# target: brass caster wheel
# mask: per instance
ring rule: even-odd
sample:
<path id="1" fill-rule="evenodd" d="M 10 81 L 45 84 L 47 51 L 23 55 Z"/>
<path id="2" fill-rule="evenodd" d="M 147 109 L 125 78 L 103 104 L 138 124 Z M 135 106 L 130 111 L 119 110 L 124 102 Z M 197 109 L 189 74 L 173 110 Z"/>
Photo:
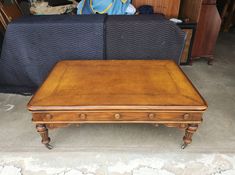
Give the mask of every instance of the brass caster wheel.
<path id="1" fill-rule="evenodd" d="M 47 146 L 45 147 L 49 149 L 49 150 L 53 149 L 53 146 L 48 143 L 44 145 Z"/>
<path id="2" fill-rule="evenodd" d="M 153 126 L 158 127 L 159 127 L 159 124 L 158 123 L 154 123 Z"/>
<path id="3" fill-rule="evenodd" d="M 185 143 L 183 145 L 182 143 L 181 149 L 184 149 L 189 145 Z"/>

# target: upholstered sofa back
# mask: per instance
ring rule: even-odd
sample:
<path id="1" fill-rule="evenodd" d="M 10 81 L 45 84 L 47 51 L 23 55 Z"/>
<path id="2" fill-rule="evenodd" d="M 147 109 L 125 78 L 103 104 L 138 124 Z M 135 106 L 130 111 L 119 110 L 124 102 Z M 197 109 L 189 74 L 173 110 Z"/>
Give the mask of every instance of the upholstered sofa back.
<path id="1" fill-rule="evenodd" d="M 45 79 L 52 68 L 59 60 L 89 60 L 94 59 L 99 60 L 122 59 L 129 59 L 133 60 L 144 59 L 172 59 L 178 64 L 184 44 L 185 33 L 176 25 L 168 20 L 156 15 L 120 16 L 92 15 L 71 16 L 61 15 L 55 16 L 35 16 L 23 17 L 9 24 L 5 34 L 0 62 L 0 92 L 28 92 L 34 90 L 40 86 Z"/>

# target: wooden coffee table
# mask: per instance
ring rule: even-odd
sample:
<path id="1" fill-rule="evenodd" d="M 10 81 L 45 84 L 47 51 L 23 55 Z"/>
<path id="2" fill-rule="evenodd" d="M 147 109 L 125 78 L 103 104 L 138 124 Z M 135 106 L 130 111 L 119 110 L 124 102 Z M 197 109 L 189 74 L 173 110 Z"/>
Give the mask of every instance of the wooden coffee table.
<path id="1" fill-rule="evenodd" d="M 202 121 L 203 112 L 207 109 L 207 105 L 205 101 L 187 77 L 182 71 L 177 64 L 170 60 L 160 61 L 153 60 L 145 61 L 124 60 L 106 61 L 108 60 L 98 61 L 91 60 L 89 61 L 62 61 L 57 63 L 46 80 L 36 93 L 28 104 L 28 108 L 32 113 L 33 117 L 32 120 L 42 138 L 42 143 L 51 149 L 50 140 L 47 128 L 55 128 L 67 126 L 71 124 L 92 123 L 148 123 L 157 125 L 162 124 L 171 127 L 175 127 L 185 129 L 185 134 L 183 138 L 184 143 L 182 149 L 192 142 L 192 136 L 196 131 L 199 125 Z"/>

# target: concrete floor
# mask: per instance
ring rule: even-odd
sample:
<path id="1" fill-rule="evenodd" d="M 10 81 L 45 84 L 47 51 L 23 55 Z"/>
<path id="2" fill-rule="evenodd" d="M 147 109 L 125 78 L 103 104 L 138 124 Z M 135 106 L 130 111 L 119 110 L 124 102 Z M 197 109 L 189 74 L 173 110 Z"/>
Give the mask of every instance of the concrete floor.
<path id="1" fill-rule="evenodd" d="M 193 66 L 183 66 L 182 68 L 208 102 L 209 107 L 204 116 L 204 121 L 193 138 L 193 143 L 184 150 L 179 149 L 182 142 L 183 131 L 172 128 L 168 128 L 161 126 L 157 128 L 147 124 L 85 124 L 78 127 L 73 126 L 50 131 L 51 143 L 55 148 L 49 152 L 44 146 L 40 144 L 40 138 L 38 134 L 35 130 L 35 126 L 31 122 L 31 115 L 26 109 L 26 105 L 30 97 L 8 94 L 0 94 L 0 175 L 16 175 L 20 174 L 29 175 L 33 174 L 74 175 L 166 175 L 181 175 L 212 174 L 235 175 L 235 33 L 227 33 L 220 36 L 217 44 L 215 56 L 215 61 L 213 66 L 208 66 L 205 60 L 201 60 L 194 62 Z"/>

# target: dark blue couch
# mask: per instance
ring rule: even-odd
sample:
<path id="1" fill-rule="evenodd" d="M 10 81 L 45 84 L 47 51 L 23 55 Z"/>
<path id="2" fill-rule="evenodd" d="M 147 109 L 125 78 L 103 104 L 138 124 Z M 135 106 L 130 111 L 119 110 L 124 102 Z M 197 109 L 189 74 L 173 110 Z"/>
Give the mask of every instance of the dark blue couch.
<path id="1" fill-rule="evenodd" d="M 9 24 L 5 34 L 0 62 L 0 92 L 15 92 L 17 93 L 32 92 L 40 86 L 56 62 L 63 60 L 87 60 L 94 59 L 98 60 L 115 59 L 174 59 L 178 64 L 184 44 L 185 33 L 173 23 L 165 19 L 161 16 L 155 15 L 127 16 L 86 15 L 82 16 L 75 16 L 59 15 L 57 16 L 34 16 L 24 17 Z"/>

